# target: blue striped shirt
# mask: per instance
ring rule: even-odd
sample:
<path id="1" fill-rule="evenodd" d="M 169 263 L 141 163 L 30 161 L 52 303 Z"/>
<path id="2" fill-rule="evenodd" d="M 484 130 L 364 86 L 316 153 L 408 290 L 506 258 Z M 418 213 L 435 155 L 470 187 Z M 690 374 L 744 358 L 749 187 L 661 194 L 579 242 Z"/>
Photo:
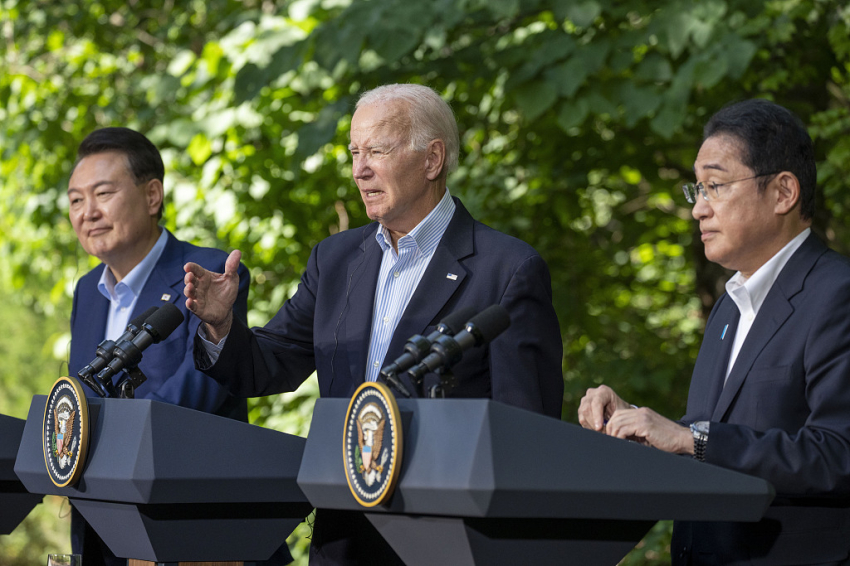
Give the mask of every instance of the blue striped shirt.
<path id="1" fill-rule="evenodd" d="M 393 247 L 389 232 L 385 227 L 380 226 L 375 237 L 383 252 L 375 298 L 371 332 L 365 377 L 366 381 L 376 381 L 393 335 L 400 319 L 427 267 L 455 211 L 455 205 L 447 189 L 444 196 L 435 208 L 409 233 L 398 240 L 398 252 Z"/>

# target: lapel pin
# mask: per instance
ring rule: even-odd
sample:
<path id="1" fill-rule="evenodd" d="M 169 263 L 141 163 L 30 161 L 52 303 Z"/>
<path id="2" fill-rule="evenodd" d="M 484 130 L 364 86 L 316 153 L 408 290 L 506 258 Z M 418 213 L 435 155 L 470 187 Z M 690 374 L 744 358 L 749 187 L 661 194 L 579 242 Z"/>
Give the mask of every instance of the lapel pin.
<path id="1" fill-rule="evenodd" d="M 729 324 L 727 323 L 724 327 L 721 337 L 721 340 L 724 340 Z"/>
<path id="2" fill-rule="evenodd" d="M 457 275 L 450 273 L 448 273 L 446 277 L 451 280 L 457 280 Z"/>
<path id="3" fill-rule="evenodd" d="M 166 293 L 161 295 L 161 301 L 165 302 L 170 301 L 171 298 L 171 294 L 168 294 Z"/>

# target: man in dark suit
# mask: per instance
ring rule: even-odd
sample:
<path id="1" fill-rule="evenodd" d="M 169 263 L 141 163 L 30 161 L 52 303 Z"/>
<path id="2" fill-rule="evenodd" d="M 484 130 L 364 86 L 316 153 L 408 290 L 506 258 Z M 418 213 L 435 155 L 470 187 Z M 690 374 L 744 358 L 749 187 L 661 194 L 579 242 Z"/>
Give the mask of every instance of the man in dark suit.
<path id="1" fill-rule="evenodd" d="M 151 307 L 169 303 L 176 305 L 184 313 L 184 321 L 169 337 L 146 351 L 139 367 L 148 379 L 134 391 L 136 398 L 151 399 L 247 421 L 246 400 L 233 397 L 219 384 L 195 368 L 192 354 L 194 337 L 199 323 L 196 317 L 190 317 L 183 299 L 183 266 L 188 260 L 215 269 L 223 269 L 227 254 L 219 250 L 198 247 L 179 240 L 158 225 L 162 215 L 164 167 L 159 152 L 144 135 L 126 128 L 104 128 L 93 132 L 81 142 L 68 190 L 70 220 L 84 250 L 104 262 L 80 279 L 74 294 L 71 327 L 72 336 L 69 369 L 73 376 L 94 358 L 97 345 L 104 339 L 116 339 L 124 330 L 128 322 Z M 72 540 L 74 551 L 83 554 L 85 564 L 125 564 L 126 560 L 117 560 L 75 510 L 72 522 Z M 247 315 L 248 274 L 244 266 L 238 266 L 238 292 L 233 307 L 233 316 L 244 323 Z"/>
<path id="2" fill-rule="evenodd" d="M 332 236 L 315 246 L 298 289 L 265 328 L 248 329 L 229 314 L 236 287 L 235 268 L 241 256 L 233 252 L 222 275 L 187 264 L 186 291 L 188 308 L 205 321 L 196 351 L 199 365 L 239 396 L 266 395 L 295 389 L 316 370 L 322 396 L 349 397 L 364 380 L 376 380 L 380 368 L 402 354 L 405 341 L 414 334 L 427 334 L 447 315 L 468 305 L 477 312 L 497 302 L 508 310 L 512 326 L 488 346 L 470 350 L 453 370 L 459 384 L 449 394 L 455 397 L 486 397 L 559 418 L 563 392 L 561 364 L 562 347 L 558 323 L 551 302 L 550 278 L 546 264 L 529 245 L 477 223 L 446 188 L 447 173 L 457 164 L 459 143 L 456 121 L 449 107 L 432 89 L 418 85 L 388 85 L 365 93 L 358 102 L 349 133 L 354 177 L 372 224 Z M 311 562 L 385 564 L 399 561 L 361 514 L 319 510 L 311 547 Z"/>
<path id="3" fill-rule="evenodd" d="M 813 144 L 800 120 L 784 108 L 764 100 L 750 100 L 727 107 L 713 116 L 704 129 L 704 140 L 694 167 L 698 183 L 685 186 L 686 197 L 694 204 L 693 215 L 699 222 L 707 259 L 736 271 L 709 317 L 691 383 L 686 416 L 677 424 L 648 409 L 631 407 L 606 386 L 588 390 L 579 408 L 579 421 L 585 427 L 648 444 L 669 452 L 693 455 L 696 459 L 765 479 L 774 485 L 778 496 L 759 523 L 676 523 L 672 548 L 673 564 L 846 564 L 850 559 L 850 276 L 850 263 L 811 234 L 816 176 Z"/>

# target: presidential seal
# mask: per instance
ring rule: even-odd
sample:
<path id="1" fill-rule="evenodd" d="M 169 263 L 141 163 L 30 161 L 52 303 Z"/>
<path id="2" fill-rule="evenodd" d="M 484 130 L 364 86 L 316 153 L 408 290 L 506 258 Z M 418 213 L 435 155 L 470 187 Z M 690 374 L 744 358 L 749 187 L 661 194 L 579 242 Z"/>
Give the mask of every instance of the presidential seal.
<path id="1" fill-rule="evenodd" d="M 61 487 L 72 485 L 78 481 L 84 467 L 89 438 L 89 421 L 87 400 L 80 383 L 69 377 L 61 377 L 54 384 L 47 398 L 43 422 L 42 439 L 44 457 L 48 474 L 55 485 Z"/>
<path id="2" fill-rule="evenodd" d="M 352 397 L 345 417 L 343 444 L 343 454 L 346 477 L 351 492 L 359 503 L 366 507 L 373 507 L 387 500 L 393 491 L 401 468 L 402 438 L 400 414 L 394 397 L 386 385 L 376 382 L 366 382 L 359 386 Z"/>

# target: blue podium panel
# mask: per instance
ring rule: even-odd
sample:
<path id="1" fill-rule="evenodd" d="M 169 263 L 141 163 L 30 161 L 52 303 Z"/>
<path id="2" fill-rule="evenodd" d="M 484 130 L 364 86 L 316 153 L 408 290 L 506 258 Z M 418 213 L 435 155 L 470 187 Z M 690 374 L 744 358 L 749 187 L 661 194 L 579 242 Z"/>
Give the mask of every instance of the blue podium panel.
<path id="1" fill-rule="evenodd" d="M 39 395 L 33 399 L 14 471 L 30 492 L 67 496 L 117 556 L 159 562 L 237 560 L 264 560 L 286 541 L 287 536 L 313 508 L 295 482 L 306 439 L 157 401 L 89 398 L 91 435 L 88 456 L 80 481 L 74 486 L 58 488 L 46 473 L 41 444 L 41 431 L 45 397 Z"/>
<path id="2" fill-rule="evenodd" d="M 593 432 L 571 424 L 492 401 L 481 399 L 398 399 L 404 435 L 402 465 L 396 489 L 386 504 L 366 509 L 350 493 L 343 466 L 342 441 L 348 399 L 321 399 L 317 401 L 297 483 L 315 507 L 362 511 L 407 564 L 432 564 L 450 562 L 457 564 L 613 564 L 623 557 L 658 519 L 758 521 L 774 497 L 773 487 L 766 481 Z"/>
<path id="3" fill-rule="evenodd" d="M 0 414 L 0 535 L 10 534 L 39 502 L 43 499 L 43 495 L 32 494 L 27 491 L 14 472 L 14 465 L 25 424 L 23 420 Z"/>

